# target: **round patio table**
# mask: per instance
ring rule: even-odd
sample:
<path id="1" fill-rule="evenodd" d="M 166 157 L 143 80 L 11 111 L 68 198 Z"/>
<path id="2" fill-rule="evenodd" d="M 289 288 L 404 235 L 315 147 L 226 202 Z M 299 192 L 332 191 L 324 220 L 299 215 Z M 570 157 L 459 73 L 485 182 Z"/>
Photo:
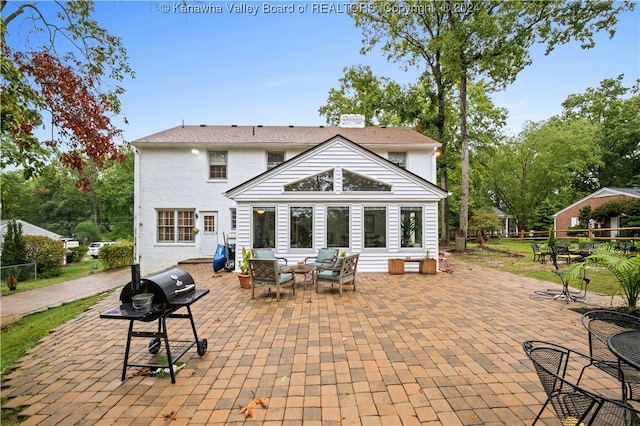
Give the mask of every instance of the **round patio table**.
<path id="1" fill-rule="evenodd" d="M 292 272 L 294 275 L 302 274 L 304 277 L 304 281 L 300 282 L 306 287 L 308 281 L 307 277 L 311 274 L 311 282 L 314 283 L 314 275 L 317 269 L 315 266 L 306 264 L 304 265 L 295 265 L 288 268 L 288 271 Z"/>
<path id="2" fill-rule="evenodd" d="M 610 350 L 621 360 L 627 363 L 640 371 L 640 330 L 630 330 L 628 331 L 624 331 L 611 335 L 606 342 Z"/>

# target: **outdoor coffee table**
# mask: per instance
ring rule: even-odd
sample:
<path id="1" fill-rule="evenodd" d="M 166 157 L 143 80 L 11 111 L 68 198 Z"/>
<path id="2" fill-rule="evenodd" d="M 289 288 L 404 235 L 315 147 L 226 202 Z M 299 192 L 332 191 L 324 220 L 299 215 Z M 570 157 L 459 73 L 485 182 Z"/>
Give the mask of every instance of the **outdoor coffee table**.
<path id="1" fill-rule="evenodd" d="M 305 265 L 297 265 L 289 267 L 288 270 L 294 274 L 294 278 L 297 275 L 304 275 L 304 281 L 301 282 L 306 286 L 308 280 L 308 276 L 310 273 L 313 283 L 313 276 L 318 268 L 312 265 L 303 264 Z"/>
<path id="2" fill-rule="evenodd" d="M 610 336 L 607 341 L 607 344 L 610 350 L 622 361 L 623 361 L 637 369 L 640 370 L 640 331 L 636 330 L 629 330 L 617 333 Z"/>

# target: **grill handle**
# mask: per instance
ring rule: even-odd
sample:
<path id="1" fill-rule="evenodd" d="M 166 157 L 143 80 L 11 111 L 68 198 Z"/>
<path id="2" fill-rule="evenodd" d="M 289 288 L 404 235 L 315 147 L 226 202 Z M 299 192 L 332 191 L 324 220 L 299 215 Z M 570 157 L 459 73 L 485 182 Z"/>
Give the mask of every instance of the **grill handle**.
<path id="1" fill-rule="evenodd" d="M 174 291 L 174 294 L 179 294 L 185 292 L 191 291 L 195 286 L 195 284 L 185 286 L 183 289 L 178 289 Z"/>

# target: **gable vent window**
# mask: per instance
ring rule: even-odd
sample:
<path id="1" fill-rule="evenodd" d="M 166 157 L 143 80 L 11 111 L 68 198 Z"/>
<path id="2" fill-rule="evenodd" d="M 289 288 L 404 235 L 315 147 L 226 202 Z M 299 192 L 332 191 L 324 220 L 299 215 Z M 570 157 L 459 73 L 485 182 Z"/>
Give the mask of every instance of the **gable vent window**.
<path id="1" fill-rule="evenodd" d="M 284 156 L 285 156 L 284 152 L 268 152 L 267 155 L 267 169 L 269 170 L 275 167 L 284 162 Z"/>
<path id="2" fill-rule="evenodd" d="M 388 154 L 388 158 L 391 162 L 404 169 L 406 169 L 406 152 L 389 152 Z"/>
<path id="3" fill-rule="evenodd" d="M 317 192 L 333 191 L 334 185 L 334 173 L 333 168 L 315 175 L 305 178 L 284 186 L 285 191 L 292 192 L 298 191 Z"/>
<path id="4" fill-rule="evenodd" d="M 227 169 L 228 157 L 226 151 L 209 151 L 209 179 L 227 179 Z"/>
<path id="5" fill-rule="evenodd" d="M 391 186 L 387 184 L 366 177 L 347 170 L 343 169 L 343 183 L 342 185 L 343 191 L 391 191 Z"/>

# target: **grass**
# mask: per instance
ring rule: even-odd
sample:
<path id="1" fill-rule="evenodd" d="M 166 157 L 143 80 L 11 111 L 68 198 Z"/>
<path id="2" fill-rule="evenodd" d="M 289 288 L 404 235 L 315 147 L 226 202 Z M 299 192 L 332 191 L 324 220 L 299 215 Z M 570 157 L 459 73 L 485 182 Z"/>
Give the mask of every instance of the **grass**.
<path id="1" fill-rule="evenodd" d="M 16 290 L 10 291 L 5 281 L 2 281 L 0 288 L 2 296 L 4 296 L 47 286 L 87 276 L 93 273 L 103 272 L 104 268 L 102 261 L 99 259 L 88 259 L 78 263 L 72 263 L 62 267 L 62 274 L 56 277 L 30 280 L 18 283 Z M 97 268 L 93 269 L 95 264 Z"/>
<path id="2" fill-rule="evenodd" d="M 552 264 L 542 264 L 538 262 L 533 262 L 533 252 L 530 246 L 530 242 L 524 242 L 509 240 L 490 240 L 485 245 L 486 250 L 480 249 L 477 243 L 469 243 L 467 253 L 456 253 L 455 257 L 461 260 L 483 266 L 501 270 L 519 275 L 560 284 L 559 278 L 552 272 L 554 268 Z M 619 292 L 620 288 L 613 274 L 604 268 L 590 267 L 587 271 L 587 276 L 591 281 L 587 291 L 611 296 Z M 579 287 L 579 281 L 569 283 L 575 287 Z"/>
<path id="3" fill-rule="evenodd" d="M 2 350 L 0 354 L 0 382 L 4 383 L 5 375 L 13 369 L 17 361 L 26 355 L 30 349 L 36 346 L 40 340 L 57 327 L 74 318 L 114 291 L 112 290 L 107 292 L 76 301 L 42 312 L 23 317 L 18 321 L 2 327 L 1 334 Z M 2 426 L 11 426 L 20 424 L 27 418 L 20 414 L 25 407 L 5 408 L 5 403 L 8 399 L 4 396 L 0 399 Z"/>
<path id="4" fill-rule="evenodd" d="M 26 316 L 15 322 L 2 327 L 1 332 L 2 351 L 0 353 L 0 380 L 4 381 L 5 373 L 11 370 L 16 362 L 22 357 L 52 330 L 85 311 L 114 290 L 76 301 L 39 313 Z"/>

